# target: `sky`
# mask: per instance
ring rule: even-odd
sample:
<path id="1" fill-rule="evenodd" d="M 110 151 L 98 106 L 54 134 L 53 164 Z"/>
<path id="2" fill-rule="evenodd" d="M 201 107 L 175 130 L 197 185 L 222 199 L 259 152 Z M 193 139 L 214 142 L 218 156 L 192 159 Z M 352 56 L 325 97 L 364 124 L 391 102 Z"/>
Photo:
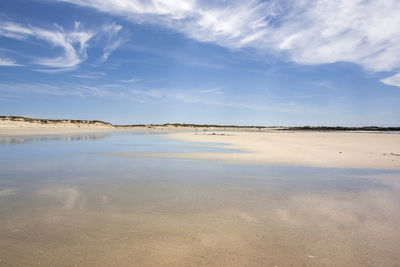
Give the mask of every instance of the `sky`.
<path id="1" fill-rule="evenodd" d="M 237 125 L 291 126 L 306 125 L 351 126 L 400 126 L 400 0 L 267 0 L 212 0 L 1 0 L 0 5 L 0 115 L 9 115 L 56 119 L 82 119 L 107 121 L 114 124 L 183 123 Z"/>

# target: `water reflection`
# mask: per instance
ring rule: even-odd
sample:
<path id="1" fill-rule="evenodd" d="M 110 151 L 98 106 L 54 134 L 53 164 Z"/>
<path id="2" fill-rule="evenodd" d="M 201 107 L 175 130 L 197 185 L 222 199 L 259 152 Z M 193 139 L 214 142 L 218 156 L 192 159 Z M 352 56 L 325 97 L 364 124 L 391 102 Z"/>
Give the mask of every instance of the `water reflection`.
<path id="1" fill-rule="evenodd" d="M 176 149 L 177 142 L 155 136 L 122 134 L 92 142 L 65 143 L 61 141 L 52 142 L 50 147 L 41 142 L 34 146 L 27 144 L 7 149 L 8 159 L 0 156 L 0 259 L 6 266 L 59 265 L 129 266 L 133 265 L 170 266 L 206 265 L 249 266 L 395 266 L 399 263 L 400 235 L 398 228 L 400 221 L 400 173 L 395 171 L 308 168 L 300 167 L 249 166 L 210 164 L 206 162 L 163 159 L 106 157 L 86 152 L 113 149 L 129 149 L 114 144 L 152 144 L 150 150 L 162 153 Z M 29 151 L 41 147 L 45 151 Z M 185 149 L 186 144 L 182 143 L 180 149 Z M 75 149 L 68 150 L 72 143 Z"/>
<path id="2" fill-rule="evenodd" d="M 111 135 L 111 133 L 87 133 L 83 134 L 79 134 L 56 135 L 42 135 L 20 136 L 0 136 L 0 144 L 7 144 L 12 145 L 23 144 L 29 142 L 34 142 L 43 141 L 41 142 L 50 141 L 79 141 L 96 140 L 105 138 Z"/>

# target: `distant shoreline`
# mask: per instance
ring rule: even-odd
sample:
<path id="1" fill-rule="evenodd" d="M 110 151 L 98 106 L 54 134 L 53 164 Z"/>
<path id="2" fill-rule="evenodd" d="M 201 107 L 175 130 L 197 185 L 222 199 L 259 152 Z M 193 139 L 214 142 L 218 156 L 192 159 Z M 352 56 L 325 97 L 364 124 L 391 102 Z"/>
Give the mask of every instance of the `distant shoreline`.
<path id="1" fill-rule="evenodd" d="M 47 125 L 52 125 L 57 124 L 61 125 L 64 124 L 68 124 L 72 126 L 75 125 L 88 125 L 103 126 L 107 126 L 112 127 L 114 126 L 110 123 L 97 120 L 80 120 L 62 119 L 58 120 L 54 119 L 49 119 L 33 118 L 18 116 L 0 116 L 0 122 L 14 122 L 29 123 L 33 123 Z"/>
<path id="2" fill-rule="evenodd" d="M 234 130 L 236 129 L 241 130 L 265 130 L 288 131 L 351 131 L 384 132 L 388 132 L 392 131 L 395 132 L 400 131 L 400 127 L 382 127 L 374 126 L 352 127 L 348 127 L 336 126 L 332 127 L 328 126 L 303 126 L 299 127 L 285 126 L 244 126 L 222 125 L 213 125 L 191 124 L 182 124 L 176 123 L 172 124 L 166 123 L 168 124 L 159 124 L 137 125 L 114 125 L 114 127 L 119 128 L 125 129 L 132 128 L 146 128 L 163 129 L 167 127 L 170 128 L 178 128 L 199 129 Z"/>
<path id="3" fill-rule="evenodd" d="M 100 121 L 74 120 L 61 120 L 39 119 L 30 118 L 13 116 L 0 116 L 0 136 L 15 136 L 38 135 L 65 134 L 85 133 L 90 132 L 106 131 L 115 130 L 115 128 L 112 124 Z"/>
<path id="4" fill-rule="evenodd" d="M 370 126 L 354 127 L 332 126 L 256 126 L 226 125 L 200 124 L 171 123 L 159 124 L 143 124 L 121 125 L 114 125 L 108 122 L 96 120 L 82 120 L 60 119 L 61 120 L 51 119 L 33 118 L 18 116 L 0 116 L 0 128 L 22 128 L 32 126 L 40 128 L 43 126 L 46 128 L 57 127 L 95 127 L 123 129 L 162 129 L 160 130 L 169 129 L 201 129 L 224 130 L 257 130 L 262 131 L 262 130 L 293 131 L 355 131 L 378 132 L 400 132 L 400 127 L 388 127 Z"/>
<path id="5" fill-rule="evenodd" d="M 112 124 L 99 121 L 31 119 L 22 117 L 4 117 L 0 118 L 0 137 L 13 137 L 17 136 L 104 133 L 130 131 L 134 131 L 146 133 L 161 133 L 166 137 L 197 143 L 212 144 L 228 144 L 221 147 L 240 150 L 244 152 L 220 153 L 216 152 L 210 153 L 199 152 L 156 154 L 158 153 L 140 154 L 131 153 L 109 154 L 112 156 L 125 157 L 190 159 L 201 160 L 214 160 L 231 164 L 281 165 L 338 168 L 367 168 L 400 170 L 400 133 L 396 127 L 259 127 L 180 124 L 112 126 Z"/>

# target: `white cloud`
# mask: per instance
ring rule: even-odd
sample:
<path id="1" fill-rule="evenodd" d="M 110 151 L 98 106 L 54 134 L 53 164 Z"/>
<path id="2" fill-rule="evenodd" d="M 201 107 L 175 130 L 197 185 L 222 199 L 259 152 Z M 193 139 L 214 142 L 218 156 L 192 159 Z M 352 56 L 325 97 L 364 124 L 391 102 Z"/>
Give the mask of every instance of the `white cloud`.
<path id="1" fill-rule="evenodd" d="M 106 25 L 103 26 L 103 32 L 105 32 L 108 37 L 111 38 L 117 35 L 123 27 L 122 26 L 117 24 L 114 21 L 113 23 Z"/>
<path id="2" fill-rule="evenodd" d="M 286 55 L 290 60 L 302 64 L 319 64 L 332 63 L 341 61 L 354 63 L 372 71 L 389 71 L 400 68 L 400 0 L 340 0 L 336 1 L 326 0 L 303 0 L 299 1 L 281 0 L 260 1 L 234 0 L 230 1 L 158 0 L 58 0 L 92 8 L 100 11 L 123 17 L 136 23 L 152 23 L 171 28 L 199 41 L 212 42 L 233 49 L 249 47 L 268 53 L 274 53 Z"/>
<path id="3" fill-rule="evenodd" d="M 103 72 L 90 72 L 86 73 L 82 73 L 70 75 L 77 78 L 88 79 L 97 79 L 102 77 L 106 74 Z"/>
<path id="4" fill-rule="evenodd" d="M 102 63 L 103 62 L 107 61 L 112 52 L 116 50 L 116 49 L 122 45 L 122 40 L 119 40 L 112 42 L 106 45 L 104 49 L 104 52 L 101 58 Z"/>
<path id="5" fill-rule="evenodd" d="M 36 59 L 33 63 L 47 68 L 37 69 L 37 71 L 48 72 L 55 72 L 72 69 L 87 59 L 87 53 L 88 43 L 94 36 L 100 32 L 107 38 L 107 43 L 104 49 L 105 53 L 105 60 L 120 44 L 120 42 L 115 42 L 112 38 L 116 35 L 122 27 L 120 25 L 113 23 L 109 25 L 106 25 L 99 31 L 86 30 L 82 29 L 80 22 L 74 21 L 74 29 L 71 31 L 65 31 L 60 25 L 55 25 L 52 30 L 35 27 L 29 25 L 25 26 L 14 22 L 4 21 L 0 21 L 0 35 L 9 38 L 21 40 L 29 38 L 35 38 L 46 42 L 55 47 L 61 48 L 63 51 L 62 55 L 52 58 L 42 58 Z"/>
<path id="6" fill-rule="evenodd" d="M 0 66 L 23 66 L 21 65 L 16 63 L 14 60 L 6 58 L 0 58 Z"/>
<path id="7" fill-rule="evenodd" d="M 103 62 L 107 61 L 112 52 L 113 52 L 125 42 L 120 38 L 116 39 L 117 34 L 121 31 L 122 27 L 122 26 L 117 24 L 113 22 L 112 24 L 107 25 L 103 26 L 103 31 L 105 34 L 107 40 L 106 41 L 106 46 L 104 47 L 103 54 L 100 60 Z"/>
<path id="8" fill-rule="evenodd" d="M 57 25 L 54 30 L 49 30 L 30 26 L 25 26 L 12 22 L 0 22 L 0 35 L 10 38 L 24 39 L 30 37 L 31 37 L 45 41 L 56 47 L 63 48 L 63 54 L 54 58 L 42 58 L 35 61 L 36 64 L 46 67 L 61 69 L 68 69 L 73 67 L 85 60 L 87 56 L 86 53 L 87 42 L 93 37 L 94 33 L 87 31 L 81 31 L 77 29 L 78 26 L 75 22 L 76 30 L 67 33 L 63 28 Z M 79 47 L 74 47 L 77 43 Z"/>
<path id="9" fill-rule="evenodd" d="M 130 78 L 132 79 L 125 80 L 121 80 L 120 82 L 127 83 L 135 83 L 141 80 L 134 77 Z"/>
<path id="10" fill-rule="evenodd" d="M 380 80 L 383 83 L 387 85 L 395 86 L 400 87 L 400 73 L 394 75 Z"/>
<path id="11" fill-rule="evenodd" d="M 219 88 L 213 88 L 215 89 L 201 90 L 197 92 L 207 94 L 213 94 L 211 93 L 217 94 L 221 93 L 221 92 Z"/>

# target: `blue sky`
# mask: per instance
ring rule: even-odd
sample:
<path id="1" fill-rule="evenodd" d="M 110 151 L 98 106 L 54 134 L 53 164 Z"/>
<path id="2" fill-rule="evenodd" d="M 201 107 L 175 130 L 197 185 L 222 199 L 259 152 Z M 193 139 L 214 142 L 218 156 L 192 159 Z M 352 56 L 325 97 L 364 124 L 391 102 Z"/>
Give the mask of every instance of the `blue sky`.
<path id="1" fill-rule="evenodd" d="M 356 126 L 369 125 L 400 126 L 400 4 L 398 0 L 367 1 L 351 0 L 330 1 L 326 0 L 294 1 L 285 0 L 255 1 L 234 0 L 230 1 L 92 0 L 2 0 L 0 4 L 0 114 L 47 118 L 97 119 L 119 124 L 160 123 L 174 122 L 249 125 L 333 125 Z"/>

